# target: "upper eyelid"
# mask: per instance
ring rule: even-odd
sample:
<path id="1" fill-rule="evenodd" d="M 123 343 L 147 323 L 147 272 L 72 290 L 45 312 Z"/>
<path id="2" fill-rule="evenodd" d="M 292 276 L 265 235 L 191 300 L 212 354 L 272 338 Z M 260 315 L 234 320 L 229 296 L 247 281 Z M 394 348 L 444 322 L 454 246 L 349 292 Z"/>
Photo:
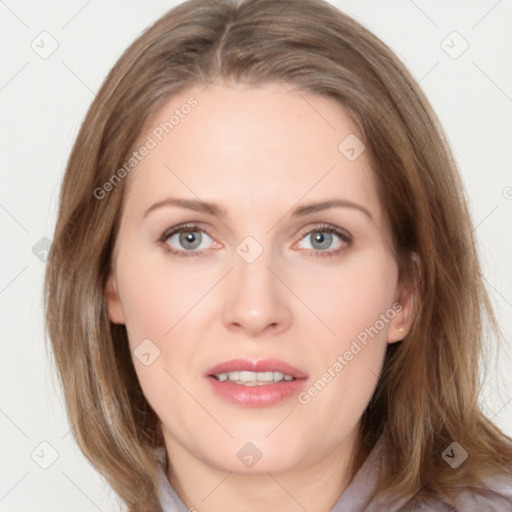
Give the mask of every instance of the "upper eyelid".
<path id="1" fill-rule="evenodd" d="M 162 234 L 161 239 L 166 239 L 175 234 L 185 231 L 201 231 L 206 233 L 210 238 L 214 238 L 209 234 L 209 229 L 202 226 L 201 227 L 201 223 L 187 223 L 185 224 L 181 224 L 171 228 L 164 230 Z"/>

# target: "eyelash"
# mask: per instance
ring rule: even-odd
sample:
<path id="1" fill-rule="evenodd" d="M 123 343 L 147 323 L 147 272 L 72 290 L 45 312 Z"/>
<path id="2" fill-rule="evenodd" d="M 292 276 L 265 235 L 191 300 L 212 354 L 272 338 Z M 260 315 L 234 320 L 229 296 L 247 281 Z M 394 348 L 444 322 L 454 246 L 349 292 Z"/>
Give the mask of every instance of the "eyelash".
<path id="1" fill-rule="evenodd" d="M 340 255 L 348 250 L 351 246 L 353 241 L 349 234 L 332 225 L 326 224 L 322 224 L 300 233 L 300 239 L 304 238 L 306 235 L 319 232 L 324 233 L 331 233 L 336 235 L 345 243 L 340 248 L 328 251 L 322 251 L 311 249 L 306 249 L 310 255 L 322 257 L 331 257 Z M 182 224 L 164 232 L 158 241 L 167 253 L 180 258 L 203 256 L 205 254 L 200 251 L 179 251 L 172 248 L 166 243 L 168 239 L 176 233 L 200 231 L 207 234 L 211 238 L 212 238 L 206 231 L 199 226 L 194 224 Z"/>

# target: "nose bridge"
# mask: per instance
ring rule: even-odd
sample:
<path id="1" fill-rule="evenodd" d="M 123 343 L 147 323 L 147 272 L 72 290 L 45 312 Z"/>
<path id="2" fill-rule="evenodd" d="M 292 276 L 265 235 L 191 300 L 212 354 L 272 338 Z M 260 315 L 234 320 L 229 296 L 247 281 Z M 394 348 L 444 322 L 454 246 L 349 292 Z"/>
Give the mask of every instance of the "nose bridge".
<path id="1" fill-rule="evenodd" d="M 268 288 L 273 286 L 269 279 L 272 275 L 268 267 L 272 267 L 272 262 L 271 249 L 268 247 L 264 248 L 260 243 L 257 247 L 254 242 L 248 241 L 243 241 L 236 249 L 237 254 L 235 260 L 234 276 L 237 288 L 250 288 L 256 291 L 259 287 L 261 291 L 271 292 Z"/>
<path id="2" fill-rule="evenodd" d="M 229 292 L 224 307 L 223 315 L 225 324 L 229 327 L 235 326 L 253 334 L 264 330 L 271 325 L 273 329 L 283 329 L 289 324 L 291 317 L 286 295 L 282 285 L 269 268 L 273 268 L 275 264 L 272 256 L 273 252 L 270 247 L 265 247 L 253 237 L 247 237 L 237 246 L 234 258 L 234 267 L 230 275 L 230 281 Z"/>

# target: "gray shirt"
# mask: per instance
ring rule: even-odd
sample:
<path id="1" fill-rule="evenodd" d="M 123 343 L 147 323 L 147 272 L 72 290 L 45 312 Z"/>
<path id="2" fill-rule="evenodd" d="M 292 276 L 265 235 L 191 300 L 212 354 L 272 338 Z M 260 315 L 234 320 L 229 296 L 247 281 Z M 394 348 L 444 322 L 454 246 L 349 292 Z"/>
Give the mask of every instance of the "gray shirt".
<path id="1" fill-rule="evenodd" d="M 368 504 L 367 502 L 372 490 L 375 486 L 384 458 L 384 446 L 381 438 L 363 465 L 356 474 L 349 485 L 342 494 L 330 512 L 460 512 L 512 512 L 512 482 L 509 478 L 497 476 L 480 487 L 462 487 L 457 495 L 455 508 L 438 499 L 413 497 L 409 496 L 402 499 L 394 507 L 390 507 L 384 498 L 378 496 Z M 190 512 L 170 484 L 167 478 L 162 464 L 160 464 L 159 481 L 159 493 L 161 505 L 164 512 Z M 162 447 L 157 453 L 157 459 L 162 463 L 165 459 L 165 453 Z"/>

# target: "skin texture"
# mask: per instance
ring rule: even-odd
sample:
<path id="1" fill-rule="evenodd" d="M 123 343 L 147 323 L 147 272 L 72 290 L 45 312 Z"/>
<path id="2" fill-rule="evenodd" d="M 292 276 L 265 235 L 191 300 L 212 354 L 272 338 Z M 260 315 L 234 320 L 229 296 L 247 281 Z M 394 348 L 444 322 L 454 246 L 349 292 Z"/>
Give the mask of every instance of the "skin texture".
<path id="1" fill-rule="evenodd" d="M 147 337 L 161 352 L 149 367 L 134 356 L 134 365 L 145 395 L 162 422 L 166 446 L 171 463 L 169 479 L 186 505 L 201 511 L 239 510 L 262 511 L 271 508 L 286 511 L 327 511 L 333 506 L 351 479 L 348 469 L 362 414 L 375 390 L 387 344 L 403 339 L 413 320 L 413 296 L 398 281 L 398 267 L 386 239 L 389 234 L 377 195 L 367 150 L 352 163 L 337 148 L 350 133 L 363 138 L 342 106 L 328 98 L 300 93 L 277 83 L 256 88 L 230 84 L 212 84 L 206 88 L 194 87 L 168 100 L 149 121 L 139 139 L 141 145 L 149 135 L 193 94 L 199 104 L 155 146 L 130 175 L 127 194 L 113 257 L 114 269 L 107 286 L 107 304 L 111 321 L 125 324 L 132 352 Z M 308 386 L 318 380 L 350 347 L 355 338 L 398 302 L 402 307 L 307 405 L 299 402 L 296 395 L 270 407 L 252 408 L 230 404 L 213 393 L 203 373 L 214 365 L 239 356 L 255 359 L 278 358 L 308 373 Z M 190 221 L 198 224 L 203 239 L 194 257 L 182 258 L 166 253 L 166 246 L 186 252 L 177 235 L 158 242 L 168 229 Z M 172 196 L 220 203 L 227 211 L 226 218 L 173 206 L 156 209 L 143 218 L 144 212 L 155 203 Z M 333 208 L 293 219 L 289 213 L 297 206 L 330 199 L 347 199 L 368 209 L 374 221 L 355 208 Z M 322 224 L 330 224 L 351 235 L 350 244 L 335 235 L 324 250 L 313 238 Z M 264 251 L 250 264 L 235 251 L 248 235 L 254 238 Z M 236 453 L 250 441 L 261 451 L 261 459 L 250 469 L 239 460 Z M 329 257 L 324 253 L 341 247 L 347 250 Z"/>

